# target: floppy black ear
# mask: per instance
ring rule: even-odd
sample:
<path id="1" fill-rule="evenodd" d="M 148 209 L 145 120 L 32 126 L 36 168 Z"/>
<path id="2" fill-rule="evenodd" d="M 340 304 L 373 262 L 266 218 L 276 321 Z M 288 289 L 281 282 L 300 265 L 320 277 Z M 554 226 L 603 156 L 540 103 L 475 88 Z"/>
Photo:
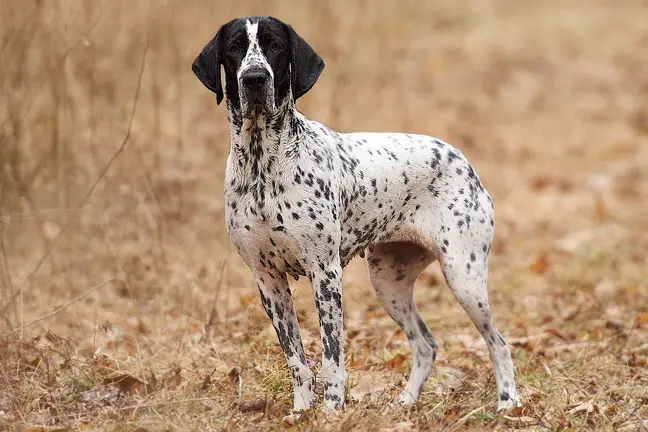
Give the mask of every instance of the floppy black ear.
<path id="1" fill-rule="evenodd" d="M 210 90 L 216 94 L 217 104 L 220 104 L 224 97 L 221 82 L 221 54 L 222 44 L 220 43 L 222 26 L 214 37 L 204 48 L 200 54 L 194 61 L 192 65 L 192 70 L 201 82 Z"/>
<path id="2" fill-rule="evenodd" d="M 317 80 L 325 65 L 323 61 L 307 42 L 298 35 L 291 26 L 287 25 L 291 40 L 291 69 L 292 89 L 295 101 L 310 90 Z"/>

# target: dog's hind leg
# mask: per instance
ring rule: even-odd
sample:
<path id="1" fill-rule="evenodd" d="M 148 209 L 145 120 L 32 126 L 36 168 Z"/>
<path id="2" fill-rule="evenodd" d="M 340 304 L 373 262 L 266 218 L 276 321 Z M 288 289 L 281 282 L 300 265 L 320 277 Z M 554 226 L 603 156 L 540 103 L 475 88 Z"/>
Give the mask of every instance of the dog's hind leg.
<path id="1" fill-rule="evenodd" d="M 498 411 L 511 407 L 517 399 L 514 377 L 514 370 L 509 349 L 504 339 L 493 322 L 489 306 L 487 287 L 488 267 L 488 259 L 493 233 L 492 205 L 484 199 L 482 203 L 483 212 L 471 218 L 447 211 L 440 215 L 441 224 L 434 240 L 439 246 L 439 260 L 447 283 L 457 300 L 469 316 L 486 342 L 494 369 L 498 393 Z"/>
<path id="2" fill-rule="evenodd" d="M 435 256 L 416 244 L 405 242 L 382 243 L 369 249 L 368 262 L 370 278 L 379 300 L 389 315 L 401 328 L 408 339 L 412 352 L 412 369 L 406 386 L 399 397 L 398 402 L 408 405 L 416 402 L 429 375 L 437 354 L 438 344 L 419 314 L 414 303 L 413 290 L 415 282 L 420 273 L 434 260 Z"/>

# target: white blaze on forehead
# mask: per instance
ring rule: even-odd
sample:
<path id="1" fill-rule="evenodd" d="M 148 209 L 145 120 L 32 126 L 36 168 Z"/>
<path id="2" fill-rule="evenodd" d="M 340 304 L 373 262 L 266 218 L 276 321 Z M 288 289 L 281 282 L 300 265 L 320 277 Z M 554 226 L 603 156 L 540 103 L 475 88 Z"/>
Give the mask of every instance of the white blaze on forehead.
<path id="1" fill-rule="evenodd" d="M 257 35 L 258 27 L 258 22 L 253 23 L 248 20 L 246 22 L 247 33 L 248 35 L 248 39 L 250 43 L 250 47 L 254 44 L 258 45 Z"/>
<path id="2" fill-rule="evenodd" d="M 242 61 L 237 74 L 238 78 L 240 79 L 242 73 L 247 70 L 254 67 L 265 69 L 268 71 L 272 79 L 274 79 L 274 73 L 260 47 L 258 39 L 258 27 L 260 23 L 256 22 L 253 23 L 247 19 L 246 24 L 247 33 L 249 44 L 246 54 Z"/>

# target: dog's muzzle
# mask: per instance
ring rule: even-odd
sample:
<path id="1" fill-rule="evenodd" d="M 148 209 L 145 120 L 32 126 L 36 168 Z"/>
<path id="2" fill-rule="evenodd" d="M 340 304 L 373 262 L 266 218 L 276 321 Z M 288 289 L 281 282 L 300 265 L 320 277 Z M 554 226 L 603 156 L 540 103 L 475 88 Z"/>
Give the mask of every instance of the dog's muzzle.
<path id="1" fill-rule="evenodd" d="M 270 74 L 267 70 L 260 68 L 256 68 L 245 72 L 241 77 L 241 87 L 243 91 L 243 95 L 244 105 L 246 106 L 248 113 L 271 110 L 273 106 L 269 106 L 269 96 L 271 80 Z"/>

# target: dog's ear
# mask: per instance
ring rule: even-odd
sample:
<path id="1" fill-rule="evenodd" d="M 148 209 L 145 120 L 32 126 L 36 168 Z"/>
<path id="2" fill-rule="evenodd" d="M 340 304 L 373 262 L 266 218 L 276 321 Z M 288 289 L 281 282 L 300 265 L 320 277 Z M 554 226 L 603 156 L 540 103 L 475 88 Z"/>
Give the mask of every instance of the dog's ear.
<path id="1" fill-rule="evenodd" d="M 192 69 L 194 73 L 203 84 L 210 90 L 216 94 L 217 104 L 220 104 L 224 97 L 221 82 L 221 65 L 222 49 L 221 36 L 223 27 L 221 27 L 211 41 L 206 45 L 202 51 L 194 61 L 192 65 Z"/>
<path id="2" fill-rule="evenodd" d="M 290 36 L 291 44 L 291 59 L 290 64 L 291 70 L 292 90 L 295 101 L 310 90 L 317 80 L 325 65 L 323 61 L 320 57 L 307 42 L 298 35 L 290 25 L 287 25 Z"/>

